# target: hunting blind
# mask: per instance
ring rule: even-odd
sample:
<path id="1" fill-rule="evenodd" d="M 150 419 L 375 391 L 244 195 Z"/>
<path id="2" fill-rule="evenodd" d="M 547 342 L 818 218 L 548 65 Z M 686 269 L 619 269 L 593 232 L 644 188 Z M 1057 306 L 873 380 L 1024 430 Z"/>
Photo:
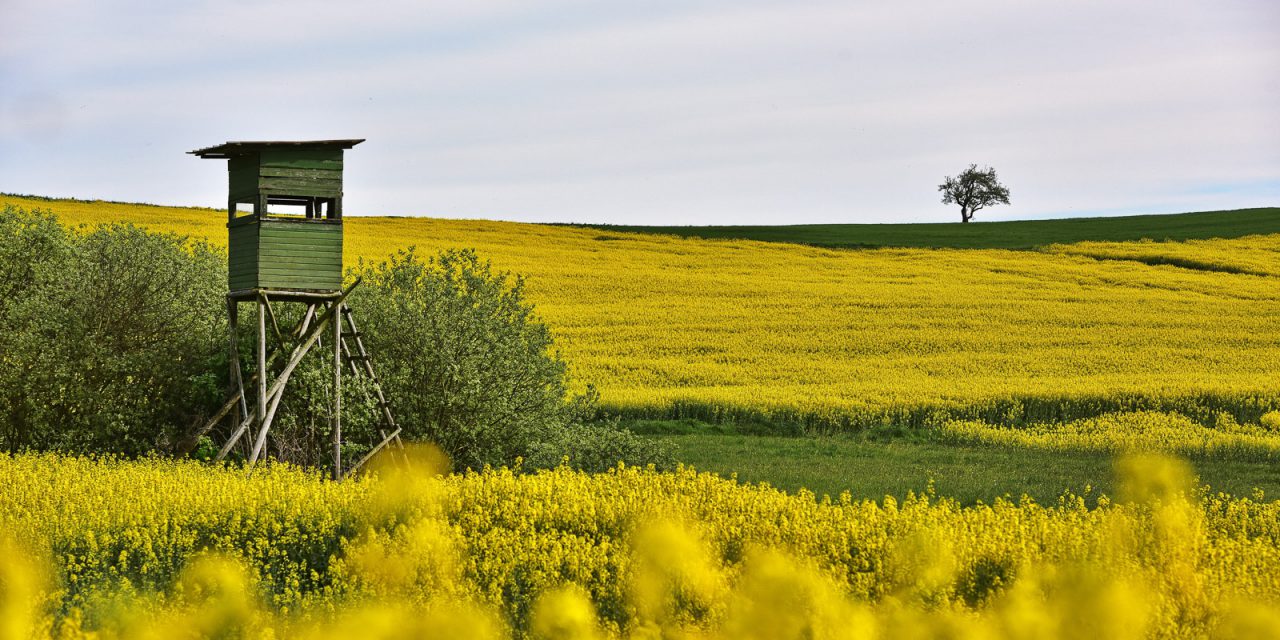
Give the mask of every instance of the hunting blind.
<path id="1" fill-rule="evenodd" d="M 228 303 L 231 367 L 229 399 L 200 433 L 207 434 L 227 415 L 232 416 L 230 437 L 218 454 L 219 461 L 229 454 L 248 431 L 257 436 L 240 444 L 251 467 L 264 452 L 269 431 L 290 376 L 312 347 L 323 344 L 324 334 L 329 332 L 333 350 L 332 431 L 333 479 L 340 479 L 356 471 L 388 443 L 400 444 L 399 433 L 351 311 L 344 302 L 359 280 L 343 290 L 342 249 L 343 153 L 364 140 L 230 142 L 189 152 L 201 158 L 228 160 Z M 354 466 L 342 467 L 341 382 L 344 361 L 353 374 L 370 378 L 382 421 L 381 437 Z M 251 411 L 240 366 L 238 342 L 238 310 L 240 302 L 257 303 L 257 333 L 254 372 L 247 382 L 256 387 L 256 400 Z M 288 333 L 280 331 L 273 303 L 305 303 L 301 321 Z M 268 354 L 268 320 L 277 346 Z M 287 347 L 288 353 L 282 366 L 274 366 Z M 290 207 L 290 211 L 271 210 L 271 206 Z"/>

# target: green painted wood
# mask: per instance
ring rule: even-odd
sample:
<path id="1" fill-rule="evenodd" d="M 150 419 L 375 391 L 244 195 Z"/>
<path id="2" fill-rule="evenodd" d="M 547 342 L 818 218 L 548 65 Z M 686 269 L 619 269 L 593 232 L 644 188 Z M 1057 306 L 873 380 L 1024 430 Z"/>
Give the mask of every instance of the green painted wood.
<path id="1" fill-rule="evenodd" d="M 302 169 L 317 169 L 342 170 L 342 149 L 324 148 L 272 148 L 260 150 L 259 157 L 261 166 Z"/>
<path id="2" fill-rule="evenodd" d="M 230 158 L 228 162 L 229 184 L 229 194 L 231 198 L 236 199 L 243 196 L 252 196 L 258 191 L 258 173 L 259 167 L 257 153 Z"/>
<path id="3" fill-rule="evenodd" d="M 284 263 L 313 264 L 327 265 L 325 264 L 340 264 L 342 259 L 341 254 L 305 254 L 281 255 L 277 253 L 268 253 L 264 252 L 259 258 L 261 264 Z"/>
<path id="4" fill-rule="evenodd" d="M 261 233 L 265 243 L 282 245 L 291 244 L 296 244 L 320 248 L 328 248 L 335 249 L 341 247 L 341 233 L 317 233 L 306 230 L 294 230 L 279 232 L 271 230 L 266 230 Z"/>
<path id="5" fill-rule="evenodd" d="M 287 270 L 264 270 L 257 273 L 260 282 L 269 280 L 276 281 L 288 281 L 299 286 L 306 286 L 306 288 L 324 288 L 329 285 L 340 280 L 340 276 L 332 274 L 323 277 L 315 276 L 299 276 L 296 272 Z"/>
<path id="6" fill-rule="evenodd" d="M 295 168 L 284 168 L 268 166 L 263 166 L 258 168 L 258 175 L 262 177 L 296 178 L 341 181 L 342 177 L 342 170 Z"/>
<path id="7" fill-rule="evenodd" d="M 308 220 L 301 218 L 283 219 L 278 218 L 274 219 L 268 219 L 263 227 L 265 233 L 292 233 L 316 235 L 332 234 L 336 236 L 341 235 L 342 224 L 324 221 Z"/>
<path id="8" fill-rule="evenodd" d="M 249 274 L 238 274 L 229 277 L 229 290 L 233 291 L 235 290 L 256 288 L 258 286 L 256 272 Z"/>
<path id="9" fill-rule="evenodd" d="M 299 196 L 340 199 L 342 194 L 341 191 L 335 191 L 331 188 L 309 187 L 299 185 L 288 189 L 264 188 L 259 192 L 271 197 L 282 196 Z"/>
<path id="10" fill-rule="evenodd" d="M 263 239 L 260 244 L 271 250 L 278 249 L 282 251 L 303 251 L 307 252 L 314 251 L 322 253 L 341 253 L 341 243 L 333 238 L 309 236 L 294 236 L 284 237 L 272 235 L 262 235 Z"/>
<path id="11" fill-rule="evenodd" d="M 284 258 L 263 261 L 255 268 L 260 272 L 269 270 L 298 272 L 304 274 L 319 273 L 329 270 L 337 270 L 342 266 L 338 260 L 312 261 L 301 258 Z"/>
<path id="12" fill-rule="evenodd" d="M 333 291 L 342 287 L 343 239 L 340 220 L 313 220 L 254 215 L 231 219 L 228 223 L 228 281 L 231 289 L 282 288 Z M 229 200 L 255 203 L 258 214 L 265 214 L 265 202 L 269 199 L 292 197 L 305 205 L 310 197 L 327 200 L 333 217 L 340 218 L 342 190 L 343 149 L 333 145 L 305 146 L 262 146 L 229 158 Z"/>
<path id="13" fill-rule="evenodd" d="M 339 276 L 327 279 L 313 278 L 289 278 L 281 276 L 267 275 L 260 275 L 258 281 L 257 288 L 281 288 L 323 291 L 335 291 L 341 288 L 342 280 Z"/>
<path id="14" fill-rule="evenodd" d="M 342 266 L 340 260 L 311 261 L 304 258 L 271 258 L 260 263 L 255 268 L 260 271 L 271 269 L 292 271 L 304 274 L 313 274 L 331 272 L 340 272 Z"/>
<path id="15" fill-rule="evenodd" d="M 338 250 L 341 246 L 341 234 L 333 235 L 310 234 L 303 232 L 299 232 L 283 234 L 265 232 L 260 235 L 262 245 L 280 246 L 291 245 L 298 245 L 304 247 L 313 247 L 319 249 Z"/>
<path id="16" fill-rule="evenodd" d="M 341 193 L 342 184 L 340 180 L 285 177 L 261 177 L 258 182 L 259 189 L 266 191 L 279 192 L 285 194 L 297 194 L 295 190 L 300 189 L 318 190 L 336 193 Z"/>
<path id="17" fill-rule="evenodd" d="M 306 235 L 299 234 L 286 236 L 263 234 L 264 242 L 271 247 L 278 247 L 284 250 L 302 250 L 307 251 L 311 250 L 337 252 L 341 249 L 340 238 L 336 238 L 324 236 Z"/>
<path id="18" fill-rule="evenodd" d="M 323 263 L 336 262 L 341 262 L 343 255 L 339 252 L 319 252 L 264 250 L 260 254 L 261 258 L 264 262 L 296 260 L 297 261 L 314 261 Z"/>
<path id="19" fill-rule="evenodd" d="M 342 282 L 342 224 L 314 221 L 247 218 L 229 222 L 229 286 L 231 290 L 259 288 L 281 288 L 330 291 L 340 289 Z"/>
<path id="20" fill-rule="evenodd" d="M 341 246 L 341 233 L 333 234 L 327 234 L 309 233 L 304 230 L 300 230 L 296 232 L 265 232 L 261 235 L 274 244 L 297 244 L 311 247 L 336 249 Z"/>
<path id="21" fill-rule="evenodd" d="M 339 274 L 333 274 L 323 277 L 301 275 L 292 272 L 274 271 L 260 271 L 257 275 L 259 286 L 265 286 L 265 282 L 286 282 L 295 286 L 301 286 L 312 289 L 322 289 L 342 280 Z"/>

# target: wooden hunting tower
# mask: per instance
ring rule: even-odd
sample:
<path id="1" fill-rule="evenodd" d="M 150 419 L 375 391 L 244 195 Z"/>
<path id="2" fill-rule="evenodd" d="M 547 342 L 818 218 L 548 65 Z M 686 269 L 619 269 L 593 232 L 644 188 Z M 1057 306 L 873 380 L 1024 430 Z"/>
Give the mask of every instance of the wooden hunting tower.
<path id="1" fill-rule="evenodd" d="M 290 375 L 312 347 L 322 342 L 324 332 L 331 331 L 334 362 L 332 435 L 334 479 L 339 479 L 355 471 L 391 441 L 399 443 L 399 433 L 346 300 L 358 280 L 343 291 L 342 233 L 343 153 L 364 139 L 232 142 L 188 152 L 204 159 L 228 159 L 228 309 L 230 325 L 231 392 L 222 409 L 199 434 L 207 434 L 225 415 L 232 414 L 232 434 L 217 459 L 225 457 L 252 425 L 257 427 L 257 439 L 246 442 L 246 457 L 251 467 L 263 453 L 269 430 Z M 382 440 L 354 465 L 344 470 L 341 460 L 341 380 L 344 361 L 353 374 L 370 377 L 383 420 Z M 238 337 L 238 304 L 257 301 L 256 371 L 247 382 L 257 385 L 257 402 L 251 414 L 239 362 Z M 308 305 L 300 323 L 287 333 L 281 332 L 272 302 L 299 302 Z M 273 361 L 288 347 L 288 359 L 268 386 Z M 268 355 L 268 318 L 278 347 Z M 272 205 L 293 207 L 293 212 L 270 211 Z"/>
<path id="2" fill-rule="evenodd" d="M 233 142 L 189 152 L 205 159 L 227 159 L 229 182 L 228 211 L 229 287 L 233 295 L 239 293 L 252 298 L 252 290 L 267 289 L 328 292 L 340 290 L 342 282 L 342 238 L 343 154 L 363 139 L 313 141 Z M 302 211 L 293 215 L 272 214 L 268 208 L 273 205 L 290 205 Z M 241 205 L 247 205 L 248 213 L 240 212 Z"/>

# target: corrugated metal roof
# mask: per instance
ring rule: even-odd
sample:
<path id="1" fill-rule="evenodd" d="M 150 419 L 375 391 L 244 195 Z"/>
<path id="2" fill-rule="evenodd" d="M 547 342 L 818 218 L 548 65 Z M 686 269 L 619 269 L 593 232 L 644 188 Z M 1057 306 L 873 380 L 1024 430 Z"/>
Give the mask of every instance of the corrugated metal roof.
<path id="1" fill-rule="evenodd" d="M 202 158 L 223 159 L 254 152 L 261 148 L 274 147 L 339 147 L 343 149 L 348 149 L 366 140 L 364 139 L 343 139 L 341 140 L 282 141 L 230 141 L 219 145 L 187 152 Z"/>

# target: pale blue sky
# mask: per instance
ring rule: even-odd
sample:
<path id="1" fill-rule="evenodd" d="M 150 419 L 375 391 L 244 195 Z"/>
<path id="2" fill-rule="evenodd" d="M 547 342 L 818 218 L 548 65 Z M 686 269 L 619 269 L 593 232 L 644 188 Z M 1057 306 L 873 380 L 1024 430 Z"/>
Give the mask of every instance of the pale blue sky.
<path id="1" fill-rule="evenodd" d="M 229 140 L 365 137 L 368 141 L 347 153 L 346 210 L 351 213 L 642 224 L 779 224 L 809 222 L 952 221 L 959 214 L 938 202 L 937 183 L 973 162 L 995 166 L 1012 192 L 1014 206 L 979 212 L 979 220 L 1149 213 L 1280 205 L 1280 3 L 1272 1 L 1030 2 L 1023 0 L 881 2 L 735 1 L 358 2 L 0 0 L 0 192 L 219 207 L 227 188 L 222 163 L 197 160 L 183 152 Z"/>

